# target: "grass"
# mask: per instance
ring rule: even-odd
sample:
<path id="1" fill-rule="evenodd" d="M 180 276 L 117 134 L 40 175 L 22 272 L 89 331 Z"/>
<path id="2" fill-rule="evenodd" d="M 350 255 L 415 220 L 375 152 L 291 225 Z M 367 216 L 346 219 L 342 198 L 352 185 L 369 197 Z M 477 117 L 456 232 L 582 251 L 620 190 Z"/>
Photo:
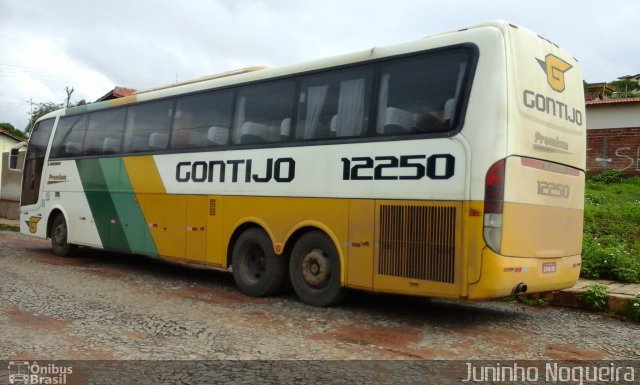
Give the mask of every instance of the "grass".
<path id="1" fill-rule="evenodd" d="M 12 231 L 17 232 L 19 231 L 19 227 L 2 224 L 0 224 L 0 231 Z"/>
<path id="2" fill-rule="evenodd" d="M 600 175 L 588 178 L 586 185 L 585 202 L 585 223 L 583 249 L 582 277 L 590 279 L 609 279 L 624 282 L 640 283 L 640 177 L 626 178 L 619 172 L 609 171 Z"/>

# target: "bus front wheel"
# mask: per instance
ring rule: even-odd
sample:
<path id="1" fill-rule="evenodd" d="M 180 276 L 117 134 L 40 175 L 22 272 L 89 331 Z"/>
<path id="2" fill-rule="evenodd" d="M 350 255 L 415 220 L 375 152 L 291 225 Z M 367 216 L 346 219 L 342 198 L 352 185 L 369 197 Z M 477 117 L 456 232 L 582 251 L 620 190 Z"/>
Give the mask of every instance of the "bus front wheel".
<path id="1" fill-rule="evenodd" d="M 297 241 L 292 250 L 289 269 L 291 282 L 298 297 L 307 304 L 315 306 L 328 306 L 335 305 L 343 299 L 347 290 L 340 285 L 340 260 L 336 249 L 330 238 L 318 231 L 313 231 L 304 235 Z"/>
<path id="2" fill-rule="evenodd" d="M 68 256 L 72 254 L 76 247 L 75 245 L 70 244 L 67 242 L 68 234 L 68 230 L 66 220 L 62 214 L 58 214 L 55 218 L 52 225 L 51 232 L 51 238 L 52 250 L 55 255 L 63 257 Z"/>
<path id="3" fill-rule="evenodd" d="M 275 254 L 272 243 L 269 237 L 262 229 L 253 228 L 245 231 L 241 234 L 235 243 L 232 254 L 232 270 L 234 279 L 241 292 L 247 295 L 257 297 L 269 296 L 277 292 L 283 285 L 286 279 L 287 269 L 287 262 L 285 256 L 279 256 Z"/>

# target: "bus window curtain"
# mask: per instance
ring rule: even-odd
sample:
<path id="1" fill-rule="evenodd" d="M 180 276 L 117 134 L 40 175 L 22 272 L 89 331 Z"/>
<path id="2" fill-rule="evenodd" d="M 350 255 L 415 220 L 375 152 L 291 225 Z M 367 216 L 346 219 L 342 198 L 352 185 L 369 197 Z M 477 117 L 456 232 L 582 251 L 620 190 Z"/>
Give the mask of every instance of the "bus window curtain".
<path id="1" fill-rule="evenodd" d="M 318 132 L 318 124 L 327 96 L 329 85 L 323 85 L 321 86 L 317 86 L 309 87 L 307 92 L 308 94 L 306 117 L 304 129 L 304 139 L 311 139 L 319 137 Z"/>
<path id="2" fill-rule="evenodd" d="M 386 110 L 388 106 L 388 101 L 389 83 L 391 74 L 384 74 L 382 77 L 380 86 L 378 112 L 376 129 L 377 133 L 384 133 L 384 126 L 385 122 Z"/>
<path id="3" fill-rule="evenodd" d="M 241 97 L 239 100 L 235 120 L 234 143 L 240 143 L 242 134 L 240 129 L 245 122 L 245 117 L 246 97 Z"/>
<path id="4" fill-rule="evenodd" d="M 339 100 L 337 118 L 337 137 L 359 136 L 362 132 L 364 113 L 364 107 L 365 79 L 352 79 L 354 80 L 341 81 L 340 86 Z"/>
<path id="5" fill-rule="evenodd" d="M 454 98 L 450 99 L 445 102 L 443 114 L 445 120 L 450 128 L 453 123 L 455 112 L 460 96 L 462 86 L 466 68 L 466 63 L 461 63 L 459 68 L 459 72 L 457 80 Z"/>

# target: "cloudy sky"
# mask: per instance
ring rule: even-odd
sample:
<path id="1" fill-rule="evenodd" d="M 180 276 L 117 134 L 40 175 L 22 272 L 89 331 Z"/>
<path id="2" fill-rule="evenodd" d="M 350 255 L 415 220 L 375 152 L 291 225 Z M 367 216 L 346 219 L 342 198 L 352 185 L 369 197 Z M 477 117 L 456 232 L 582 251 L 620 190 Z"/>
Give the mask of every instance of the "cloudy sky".
<path id="1" fill-rule="evenodd" d="M 72 101 L 97 99 L 115 86 L 143 89 L 254 65 L 279 66 L 410 40 L 434 33 L 493 19 L 505 19 L 533 30 L 571 52 L 582 63 L 585 80 L 589 82 L 611 81 L 623 75 L 640 73 L 640 33 L 637 26 L 640 15 L 640 0 L 583 0 L 577 1 L 549 0 L 280 0 L 181 0 L 177 1 L 141 0 L 78 1 L 74 0 L 0 0 L 0 122 L 8 122 L 20 129 L 25 128 L 32 103 L 62 102 L 66 99 L 65 87 L 74 87 Z"/>

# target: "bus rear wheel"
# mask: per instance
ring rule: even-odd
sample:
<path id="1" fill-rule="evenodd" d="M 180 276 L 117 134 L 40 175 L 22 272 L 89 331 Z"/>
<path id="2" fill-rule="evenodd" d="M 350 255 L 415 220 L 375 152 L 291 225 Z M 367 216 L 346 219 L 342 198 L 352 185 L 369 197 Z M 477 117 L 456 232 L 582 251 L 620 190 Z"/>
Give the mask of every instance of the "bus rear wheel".
<path id="1" fill-rule="evenodd" d="M 285 257 L 276 255 L 273 249 L 272 243 L 269 237 L 263 230 L 257 228 L 253 228 L 245 231 L 241 234 L 235 243 L 232 254 L 232 268 L 234 280 L 242 293 L 250 296 L 259 297 L 272 295 L 278 291 L 286 281 L 287 269 L 287 261 Z"/>
<path id="2" fill-rule="evenodd" d="M 69 256 L 76 250 L 76 246 L 68 243 L 68 230 L 66 221 L 63 214 L 59 214 L 54 218 L 51 230 L 51 240 L 52 250 L 54 255 L 64 257 Z"/>
<path id="3" fill-rule="evenodd" d="M 297 241 L 292 250 L 289 268 L 290 279 L 296 293 L 303 302 L 315 306 L 329 306 L 337 304 L 345 298 L 346 290 L 340 283 L 340 260 L 336 249 L 332 241 L 323 232 L 313 231 L 304 235 Z"/>

